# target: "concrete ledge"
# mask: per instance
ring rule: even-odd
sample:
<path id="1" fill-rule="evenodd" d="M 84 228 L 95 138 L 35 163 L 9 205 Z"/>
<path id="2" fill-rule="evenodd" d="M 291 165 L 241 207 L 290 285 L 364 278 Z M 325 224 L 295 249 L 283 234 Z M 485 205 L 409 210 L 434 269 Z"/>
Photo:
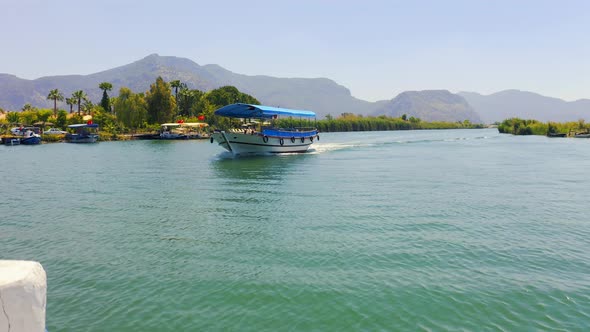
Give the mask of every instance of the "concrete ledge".
<path id="1" fill-rule="evenodd" d="M 45 332 L 46 295 L 47 284 L 45 271 L 39 262 L 30 261 L 0 260 L 0 331 L 13 332 Z"/>

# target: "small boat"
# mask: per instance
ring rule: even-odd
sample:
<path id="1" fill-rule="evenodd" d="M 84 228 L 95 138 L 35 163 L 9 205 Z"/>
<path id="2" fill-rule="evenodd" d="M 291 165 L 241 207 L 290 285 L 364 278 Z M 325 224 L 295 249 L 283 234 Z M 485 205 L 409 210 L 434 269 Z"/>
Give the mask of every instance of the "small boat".
<path id="1" fill-rule="evenodd" d="M 565 133 L 549 133 L 548 132 L 547 137 L 567 137 L 567 134 Z"/>
<path id="2" fill-rule="evenodd" d="M 165 123 L 161 125 L 160 139 L 185 139 L 185 135 L 179 131 L 180 125 L 180 123 Z"/>
<path id="3" fill-rule="evenodd" d="M 578 133 L 580 134 L 576 134 L 575 133 L 574 138 L 590 138 L 590 133 Z"/>
<path id="4" fill-rule="evenodd" d="M 26 145 L 33 145 L 40 144 L 41 140 L 40 129 L 37 127 L 17 127 L 11 129 L 11 133 L 15 136 L 5 139 L 5 145 L 17 145 L 21 144 Z"/>
<path id="5" fill-rule="evenodd" d="M 207 138 L 208 134 L 202 129 L 209 125 L 206 123 L 197 122 L 191 123 L 179 122 L 177 123 L 165 123 L 161 125 L 162 128 L 159 136 L 161 140 L 162 139 L 174 140 L 183 139 L 196 139 Z"/>
<path id="6" fill-rule="evenodd" d="M 310 111 L 302 110 L 297 110 L 250 104 L 237 103 L 225 106 L 215 111 L 215 115 L 232 118 L 247 119 L 259 119 L 258 128 L 254 126 L 249 126 L 245 129 L 241 127 L 223 131 L 215 131 L 211 136 L 211 143 L 216 142 L 222 147 L 235 155 L 275 153 L 283 153 L 306 152 L 312 144 L 315 139 L 319 140 L 318 130 L 312 127 L 284 128 L 277 128 L 271 123 L 265 121 L 276 119 L 280 116 L 284 116 L 304 118 L 315 118 L 315 113 Z M 270 126 L 265 126 L 265 124 L 270 124 Z"/>
<path id="7" fill-rule="evenodd" d="M 93 124 L 90 120 L 88 123 L 78 124 L 74 124 L 67 126 L 75 133 L 67 133 L 65 137 L 66 142 L 73 143 L 93 143 L 97 142 L 99 137 L 98 132 L 98 124 Z"/>
<path id="8" fill-rule="evenodd" d="M 34 127 L 30 127 L 32 128 L 26 128 L 26 129 L 23 134 L 23 136 L 20 140 L 20 144 L 27 145 L 33 145 L 40 144 L 41 142 L 41 135 L 40 135 L 34 131 L 36 130 L 31 129 L 34 128 L 38 130 L 38 128 Z"/>

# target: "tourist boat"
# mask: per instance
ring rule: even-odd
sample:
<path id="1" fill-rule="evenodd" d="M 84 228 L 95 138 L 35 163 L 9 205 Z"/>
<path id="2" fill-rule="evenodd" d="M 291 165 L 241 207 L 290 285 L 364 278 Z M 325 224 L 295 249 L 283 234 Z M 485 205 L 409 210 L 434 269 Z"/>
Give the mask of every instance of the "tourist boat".
<path id="1" fill-rule="evenodd" d="M 163 123 L 165 124 L 161 124 L 161 129 L 159 137 L 162 139 L 185 139 L 185 135 L 178 130 L 180 127 L 180 123 Z"/>
<path id="2" fill-rule="evenodd" d="M 38 134 L 39 128 L 35 127 L 27 127 L 23 132 L 22 138 L 20 140 L 20 144 L 27 145 L 33 145 L 40 144 L 41 142 L 41 135 Z"/>
<path id="3" fill-rule="evenodd" d="M 215 115 L 246 120 L 251 119 L 260 119 L 256 126 L 251 123 L 247 128 L 238 128 L 222 131 L 217 130 L 211 134 L 211 143 L 216 142 L 221 146 L 235 155 L 275 153 L 283 153 L 306 152 L 315 139 L 319 140 L 317 128 L 306 127 L 290 128 L 277 128 L 272 123 L 264 122 L 276 119 L 280 116 L 288 116 L 294 118 L 315 118 L 315 113 L 310 111 L 289 109 L 249 104 L 237 103 L 225 106 L 215 111 Z"/>
<path id="4" fill-rule="evenodd" d="M 75 133 L 67 133 L 65 137 L 66 142 L 73 143 L 93 143 L 97 142 L 99 137 L 98 132 L 98 124 L 93 124 L 90 120 L 88 123 L 78 124 L 74 124 L 67 126 Z"/>
<path id="5" fill-rule="evenodd" d="M 206 123 L 197 122 L 191 123 L 179 122 L 177 123 L 165 123 L 161 125 L 161 130 L 159 135 L 160 139 L 194 139 L 207 138 L 208 134 L 202 129 L 209 125 Z"/>

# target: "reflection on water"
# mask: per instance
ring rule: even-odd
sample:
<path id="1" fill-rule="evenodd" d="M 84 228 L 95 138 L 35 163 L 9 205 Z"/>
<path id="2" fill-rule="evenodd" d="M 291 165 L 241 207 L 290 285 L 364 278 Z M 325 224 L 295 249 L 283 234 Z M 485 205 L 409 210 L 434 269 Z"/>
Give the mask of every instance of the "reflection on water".
<path id="1" fill-rule="evenodd" d="M 306 164 L 305 159 L 311 157 L 307 154 L 270 155 L 266 155 L 243 157 L 233 157 L 230 152 L 220 154 L 219 159 L 213 160 L 211 165 L 217 176 L 228 181 L 233 182 L 237 185 L 251 185 L 258 181 L 262 185 L 279 185 L 285 177 Z"/>

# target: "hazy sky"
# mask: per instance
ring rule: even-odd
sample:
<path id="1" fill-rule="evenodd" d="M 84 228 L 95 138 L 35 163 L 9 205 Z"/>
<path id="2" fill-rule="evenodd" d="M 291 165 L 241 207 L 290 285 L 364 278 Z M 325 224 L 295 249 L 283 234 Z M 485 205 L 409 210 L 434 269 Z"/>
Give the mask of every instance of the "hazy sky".
<path id="1" fill-rule="evenodd" d="M 50 75 L 88 74 L 127 64 L 153 53 L 189 58 L 201 65 L 214 63 L 234 72 L 251 75 L 261 74 L 282 77 L 327 77 L 349 88 L 353 96 L 372 101 L 391 98 L 404 90 L 447 89 L 453 92 L 474 91 L 487 94 L 507 89 L 520 89 L 569 100 L 590 97 L 590 1 L 547 0 L 477 1 L 359 1 L 255 1 L 211 1 L 39 0 L 0 0 L 0 73 L 8 73 L 29 79 Z"/>

